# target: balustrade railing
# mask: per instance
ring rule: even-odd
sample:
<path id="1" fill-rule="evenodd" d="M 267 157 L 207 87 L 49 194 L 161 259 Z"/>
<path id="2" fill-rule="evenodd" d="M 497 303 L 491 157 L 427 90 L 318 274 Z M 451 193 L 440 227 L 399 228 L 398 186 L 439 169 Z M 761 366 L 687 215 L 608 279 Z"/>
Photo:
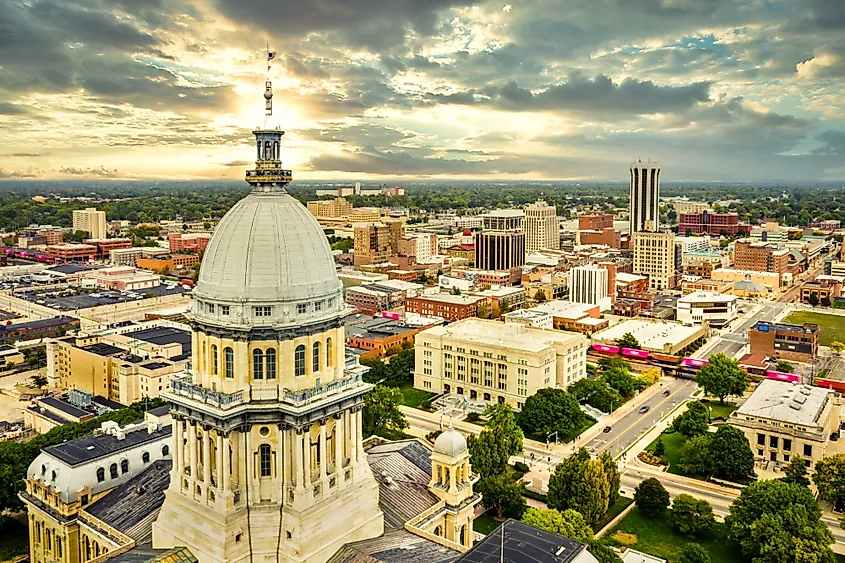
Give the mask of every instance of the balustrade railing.
<path id="1" fill-rule="evenodd" d="M 177 378 L 171 379 L 171 391 L 175 394 L 197 400 L 215 406 L 220 409 L 224 410 L 235 406 L 244 402 L 243 391 L 239 390 L 232 393 L 225 393 L 218 391 L 208 389 L 200 385 L 194 384 L 190 375 Z"/>

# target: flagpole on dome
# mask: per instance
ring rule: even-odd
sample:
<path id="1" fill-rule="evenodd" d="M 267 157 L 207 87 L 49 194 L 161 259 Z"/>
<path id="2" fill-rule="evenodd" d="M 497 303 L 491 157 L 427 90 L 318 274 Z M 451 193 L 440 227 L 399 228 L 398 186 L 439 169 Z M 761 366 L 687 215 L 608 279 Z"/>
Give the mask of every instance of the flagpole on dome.
<path id="1" fill-rule="evenodd" d="M 272 116 L 272 99 L 273 95 L 272 88 L 272 84 L 270 79 L 271 61 L 275 59 L 276 53 L 275 51 L 269 49 L 269 44 L 267 44 L 266 54 L 267 64 L 267 76 L 265 84 L 265 91 L 264 95 L 265 101 L 265 113 L 264 128 L 267 129 L 267 122 L 269 117 Z"/>

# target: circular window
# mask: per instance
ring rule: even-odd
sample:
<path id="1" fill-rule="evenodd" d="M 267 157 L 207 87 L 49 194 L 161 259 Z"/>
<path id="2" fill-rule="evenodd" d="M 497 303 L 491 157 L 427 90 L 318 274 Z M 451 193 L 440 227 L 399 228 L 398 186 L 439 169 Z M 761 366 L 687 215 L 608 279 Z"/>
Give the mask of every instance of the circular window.
<path id="1" fill-rule="evenodd" d="M 268 436 L 270 432 L 270 430 L 269 428 L 265 426 L 266 427 L 261 427 L 259 431 L 260 435 L 264 437 Z"/>

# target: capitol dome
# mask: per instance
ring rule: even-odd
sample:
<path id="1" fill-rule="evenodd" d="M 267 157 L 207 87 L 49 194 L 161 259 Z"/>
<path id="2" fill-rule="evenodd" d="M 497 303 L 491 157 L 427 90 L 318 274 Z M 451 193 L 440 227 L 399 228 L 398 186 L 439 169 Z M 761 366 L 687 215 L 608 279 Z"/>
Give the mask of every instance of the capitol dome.
<path id="1" fill-rule="evenodd" d="M 315 219 L 302 204 L 282 190 L 256 190 L 234 205 L 219 223 L 205 251 L 197 285 L 193 292 L 193 316 L 198 321 L 211 324 L 238 325 L 299 325 L 337 318 L 343 309 L 342 286 L 337 275 L 334 259 L 324 233 Z"/>
<path id="2" fill-rule="evenodd" d="M 453 458 L 459 457 L 467 451 L 467 442 L 464 436 L 459 432 L 450 427 L 448 430 L 440 434 L 434 442 L 434 452 Z"/>

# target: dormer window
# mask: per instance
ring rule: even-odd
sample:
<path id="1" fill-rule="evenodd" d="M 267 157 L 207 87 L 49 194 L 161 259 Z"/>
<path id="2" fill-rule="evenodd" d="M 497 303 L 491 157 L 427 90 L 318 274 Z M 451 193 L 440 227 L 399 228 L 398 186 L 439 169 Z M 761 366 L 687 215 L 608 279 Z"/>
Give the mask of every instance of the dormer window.
<path id="1" fill-rule="evenodd" d="M 209 314 L 214 314 L 215 312 L 215 308 L 214 304 L 210 303 L 208 304 L 207 305 L 207 310 Z"/>
<path id="2" fill-rule="evenodd" d="M 272 306 L 255 306 L 254 309 L 254 315 L 257 317 L 267 317 L 271 316 L 272 312 Z"/>
<path id="3" fill-rule="evenodd" d="M 228 316 L 230 313 L 230 306 L 228 305 L 221 305 L 220 310 L 221 308 L 221 314 L 224 316 Z"/>
<path id="4" fill-rule="evenodd" d="M 297 312 L 298 314 L 302 314 L 306 313 L 307 309 L 307 304 L 303 303 L 299 303 L 298 305 L 297 303 Z"/>

